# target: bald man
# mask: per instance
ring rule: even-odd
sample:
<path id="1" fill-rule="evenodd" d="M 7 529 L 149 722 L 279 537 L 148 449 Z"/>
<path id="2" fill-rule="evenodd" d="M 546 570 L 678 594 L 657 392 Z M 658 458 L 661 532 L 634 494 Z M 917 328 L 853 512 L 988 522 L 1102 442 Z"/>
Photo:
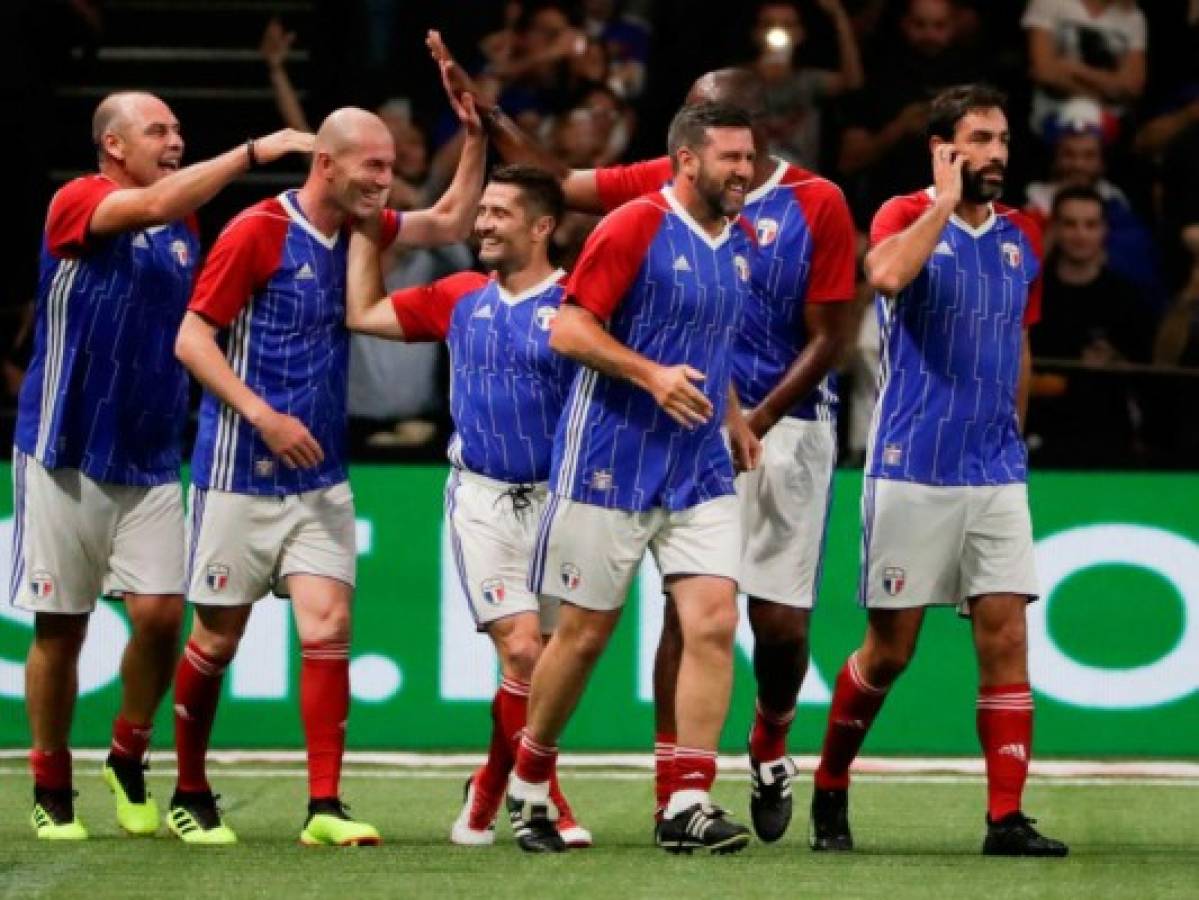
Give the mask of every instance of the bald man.
<path id="1" fill-rule="evenodd" d="M 762 465 L 738 476 L 743 545 L 739 583 L 755 639 L 753 665 L 757 683 L 756 708 L 748 739 L 751 782 L 751 818 L 758 837 L 775 842 L 787 832 L 793 809 L 791 783 L 796 771 L 785 746 L 809 659 L 809 618 L 816 601 L 836 453 L 836 381 L 832 370 L 846 339 L 855 283 L 854 227 L 843 194 L 832 182 L 769 154 L 763 88 L 759 77 L 745 69 L 721 69 L 699 77 L 688 94 L 687 104 L 713 100 L 734 104 L 750 113 L 755 146 L 754 172 L 742 214 L 754 225 L 759 246 L 751 261 L 752 289 L 734 347 L 733 382 L 752 431 L 762 442 Z M 546 154 L 497 106 L 481 110 L 497 149 L 506 160 L 532 162 L 558 174 L 570 207 L 604 213 L 658 188 L 673 178 L 668 156 L 627 166 L 573 171 Z M 654 675 L 656 784 L 659 815 L 671 792 L 674 778 L 676 684 L 683 647 L 676 604 L 668 595 Z M 451 59 L 435 32 L 428 41 L 452 96 L 472 87 Z"/>
<path id="2" fill-rule="evenodd" d="M 52 197 L 41 252 L 34 353 L 20 396 L 14 453 L 15 525 L 11 601 L 35 614 L 35 631 L 27 662 L 25 689 L 32 744 L 30 757 L 35 799 L 32 821 L 39 839 L 76 840 L 88 837 L 74 811 L 72 769 L 68 741 L 77 689 L 77 665 L 90 614 L 100 593 L 123 599 L 133 630 L 121 663 L 122 699 L 103 776 L 115 796 L 118 824 L 130 834 L 153 835 L 159 824 L 157 807 L 145 788 L 144 767 L 154 714 L 171 678 L 182 615 L 184 525 L 180 484 L 181 436 L 187 412 L 187 379 L 171 348 L 191 290 L 200 247 L 192 213 L 247 168 L 311 147 L 312 136 L 286 130 L 247 143 L 207 161 L 181 168 L 184 145 L 178 121 L 168 106 L 151 94 L 128 92 L 105 97 L 94 112 L 92 137 L 98 151 L 98 172 L 69 181 Z"/>
<path id="3" fill-rule="evenodd" d="M 233 658 L 255 601 L 271 592 L 290 598 L 301 643 L 300 708 L 308 754 L 309 806 L 300 841 L 310 845 L 373 845 L 381 842 L 377 829 L 351 818 L 338 797 L 350 697 L 349 646 L 356 556 L 354 507 L 345 460 L 349 334 L 345 327 L 348 221 L 377 215 L 387 200 L 394 158 L 393 138 L 377 115 L 349 107 L 331 113 L 319 129 L 311 170 L 303 186 L 258 203 L 234 218 L 220 235 L 203 268 L 176 343 L 176 354 L 205 387 L 192 470 L 189 598 L 195 609 L 192 632 L 176 674 L 175 697 L 178 780 L 168 818 L 169 829 L 188 844 L 234 844 L 235 833 L 223 822 L 205 772 L 205 758 L 224 671 Z M 468 135 L 454 180 L 435 207 L 403 214 L 384 213 L 383 240 L 419 245 L 457 242 L 469 234 L 481 188 L 486 141 L 472 106 L 462 111 Z"/>

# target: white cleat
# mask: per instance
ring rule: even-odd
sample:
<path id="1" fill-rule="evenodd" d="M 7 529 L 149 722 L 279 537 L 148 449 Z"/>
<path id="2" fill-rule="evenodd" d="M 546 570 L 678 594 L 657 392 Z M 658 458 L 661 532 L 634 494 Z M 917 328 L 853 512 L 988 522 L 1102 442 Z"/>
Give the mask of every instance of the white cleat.
<path id="1" fill-rule="evenodd" d="M 464 788 L 464 802 L 459 814 L 452 825 L 450 839 L 453 844 L 461 846 L 492 846 L 495 841 L 495 815 L 491 817 L 489 825 L 486 829 L 477 829 L 470 826 L 471 811 L 475 800 L 474 775 L 468 778 Z"/>
<path id="2" fill-rule="evenodd" d="M 568 848 L 573 849 L 590 848 L 593 844 L 592 834 L 588 829 L 576 823 L 571 823 L 565 827 L 558 827 L 559 834 Z"/>

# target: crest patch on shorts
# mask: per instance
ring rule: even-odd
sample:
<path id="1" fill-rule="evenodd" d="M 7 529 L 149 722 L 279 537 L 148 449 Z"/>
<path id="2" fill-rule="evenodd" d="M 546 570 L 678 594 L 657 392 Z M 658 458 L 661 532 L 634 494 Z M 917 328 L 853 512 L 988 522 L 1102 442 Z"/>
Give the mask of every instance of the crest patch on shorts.
<path id="1" fill-rule="evenodd" d="M 54 592 L 54 581 L 51 575 L 47 572 L 39 570 L 32 573 L 30 580 L 30 590 L 34 597 L 41 599 L 46 599 L 52 596 Z"/>
<path id="2" fill-rule="evenodd" d="M 484 600 L 490 604 L 494 605 L 498 605 L 503 602 L 505 595 L 505 588 L 502 578 L 496 577 L 485 579 L 481 584 L 481 590 Z"/>
<path id="3" fill-rule="evenodd" d="M 229 566 L 222 564 L 209 564 L 206 568 L 206 573 L 205 582 L 208 588 L 214 592 L 221 592 L 227 585 L 229 580 L 230 570 Z"/>
<path id="4" fill-rule="evenodd" d="M 891 596 L 896 596 L 902 591 L 906 583 L 906 574 L 904 569 L 899 567 L 888 567 L 884 569 L 882 583 L 883 587 L 887 594 Z"/>
<path id="5" fill-rule="evenodd" d="M 562 583 L 567 589 L 572 590 L 576 589 L 579 585 L 581 581 L 581 571 L 577 566 L 571 563 L 564 563 L 561 567 L 560 574 Z"/>

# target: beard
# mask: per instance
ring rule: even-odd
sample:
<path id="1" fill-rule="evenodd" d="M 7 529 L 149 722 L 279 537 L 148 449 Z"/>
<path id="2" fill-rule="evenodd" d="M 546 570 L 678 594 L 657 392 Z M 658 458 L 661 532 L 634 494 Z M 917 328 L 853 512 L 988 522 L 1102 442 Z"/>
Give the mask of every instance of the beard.
<path id="1" fill-rule="evenodd" d="M 731 185 L 739 183 L 741 179 L 728 179 L 721 181 L 710 177 L 705 169 L 701 166 L 696 178 L 696 191 L 708 207 L 714 217 L 734 217 L 740 213 L 744 205 L 744 193 L 737 195 L 729 195 L 726 191 Z M 748 188 L 743 183 L 742 188 Z"/>
<path id="2" fill-rule="evenodd" d="M 999 198 L 1003 190 L 1002 179 L 1006 171 L 1001 167 L 988 166 L 981 170 L 974 170 L 967 166 L 963 166 L 962 173 L 962 193 L 963 199 L 972 204 L 979 204 L 988 203 Z M 997 184 L 986 180 L 985 175 L 997 174 L 1001 177 Z"/>

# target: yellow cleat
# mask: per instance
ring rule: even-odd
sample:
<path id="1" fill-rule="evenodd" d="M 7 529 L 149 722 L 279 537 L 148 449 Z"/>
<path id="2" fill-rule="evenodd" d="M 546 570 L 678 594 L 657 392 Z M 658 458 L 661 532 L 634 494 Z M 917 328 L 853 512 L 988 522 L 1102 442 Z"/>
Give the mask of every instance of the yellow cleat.
<path id="1" fill-rule="evenodd" d="M 39 840 L 64 841 L 79 841 L 88 839 L 89 835 L 85 827 L 74 813 L 73 804 L 73 791 L 38 791 L 30 820 Z"/>
<path id="2" fill-rule="evenodd" d="M 177 791 L 171 800 L 167 819 L 168 829 L 184 843 L 203 846 L 225 846 L 237 844 L 237 837 L 233 830 L 223 823 L 215 801 L 217 797 L 210 792 L 187 794 Z"/>
<path id="3" fill-rule="evenodd" d="M 117 824 L 128 834 L 136 836 L 152 836 L 157 832 L 159 824 L 159 812 L 157 804 L 146 788 L 141 763 L 136 764 L 136 772 L 129 770 L 121 771 L 107 762 L 102 767 L 102 777 L 114 796 L 116 805 Z"/>
<path id="4" fill-rule="evenodd" d="M 379 832 L 371 825 L 353 820 L 349 816 L 344 805 L 338 799 L 312 801 L 309 805 L 309 817 L 300 835 L 300 842 L 307 846 L 379 846 L 382 842 Z"/>

